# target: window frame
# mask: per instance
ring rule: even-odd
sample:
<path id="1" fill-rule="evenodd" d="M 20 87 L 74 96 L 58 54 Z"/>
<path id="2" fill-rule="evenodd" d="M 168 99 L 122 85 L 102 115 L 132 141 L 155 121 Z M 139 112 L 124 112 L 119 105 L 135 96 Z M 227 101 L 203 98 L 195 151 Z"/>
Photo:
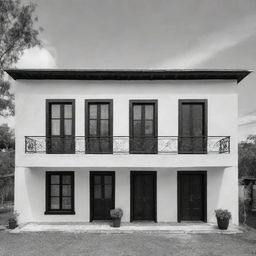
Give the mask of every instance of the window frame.
<path id="1" fill-rule="evenodd" d="M 75 214 L 74 205 L 75 198 L 74 197 L 74 185 L 75 187 L 74 178 L 74 171 L 47 171 L 45 177 L 46 181 L 45 192 L 46 190 L 45 204 L 46 202 L 45 208 L 46 206 L 45 215 L 55 214 L 58 215 L 62 215 L 66 214 L 67 215 L 71 215 Z M 52 209 L 50 208 L 51 200 L 50 190 L 51 182 L 51 176 L 53 175 L 60 175 L 58 176 L 70 175 L 71 177 L 71 209 L 67 210 L 68 209 Z M 62 192 L 60 188 L 60 192 L 59 199 L 60 197 L 60 202 L 62 202 Z M 62 182 L 60 182 L 60 187 L 62 187 Z M 60 180 L 62 180 L 61 177 Z"/>
<path id="2" fill-rule="evenodd" d="M 182 112 L 182 105 L 183 103 L 192 104 L 196 104 L 200 103 L 204 105 L 204 116 L 203 114 L 204 122 L 204 133 L 205 131 L 204 137 L 206 137 L 206 142 L 208 138 L 208 100 L 206 99 L 179 99 L 178 102 L 178 139 L 179 141 L 182 136 L 182 125 L 181 125 L 183 113 Z M 182 152 L 180 149 L 179 142 L 178 144 L 178 154 L 207 154 L 207 143 L 206 146 L 206 150 L 203 152 Z"/>
<path id="3" fill-rule="evenodd" d="M 103 176 L 107 175 L 108 176 L 112 176 L 112 207 L 114 210 L 115 206 L 115 201 L 116 183 L 116 176 L 115 171 L 90 171 L 90 222 L 92 222 L 94 220 L 100 220 L 96 218 L 95 219 L 94 214 L 94 177 L 95 175 L 99 175 Z M 102 180 L 101 181 L 102 183 Z"/>
<path id="4" fill-rule="evenodd" d="M 153 112 L 154 118 L 154 125 L 153 123 L 154 129 L 154 134 L 153 138 L 156 138 L 157 140 L 156 144 L 156 148 L 155 152 L 151 153 L 153 152 L 148 153 L 141 151 L 143 152 L 138 152 L 134 153 L 131 149 L 131 146 L 129 146 L 129 154 L 157 154 L 158 152 L 158 100 L 156 99 L 138 99 L 136 100 L 129 100 L 129 138 L 134 138 L 133 135 L 133 106 L 136 104 L 153 104 L 154 106 L 154 114 Z M 149 138 L 151 137 L 149 136 L 148 136 Z"/>
<path id="5" fill-rule="evenodd" d="M 51 112 L 50 108 L 51 104 L 58 103 L 60 104 L 71 103 L 72 107 L 72 135 L 66 135 L 69 136 L 75 136 L 75 99 L 46 99 L 46 137 L 53 137 L 51 136 L 61 137 L 64 135 L 62 134 L 59 135 L 61 136 L 51 135 Z M 62 124 L 61 124 L 62 126 L 64 125 Z"/>
<path id="6" fill-rule="evenodd" d="M 85 118 L 84 122 L 85 136 L 85 144 L 87 138 L 93 138 L 93 136 L 90 136 L 89 129 L 89 105 L 92 104 L 102 104 L 106 103 L 109 104 L 109 137 L 113 139 L 113 99 L 86 99 L 85 102 Z M 109 152 L 98 152 L 96 153 L 92 152 L 92 153 L 86 151 L 86 154 L 112 154 L 113 152 L 113 147 L 112 150 Z M 96 136 L 96 138 L 99 137 L 107 137 L 105 136 Z M 97 128 L 98 130 L 98 127 Z"/>
<path id="7" fill-rule="evenodd" d="M 54 137 L 58 138 L 71 137 L 75 138 L 75 99 L 46 99 L 46 143 L 47 143 L 49 138 L 54 138 Z M 60 128 L 62 132 L 60 132 L 60 135 L 52 135 L 51 132 L 51 119 L 52 121 L 51 112 L 51 105 L 56 103 L 57 104 L 70 104 L 71 102 L 72 108 L 72 126 L 71 135 L 64 135 L 64 131 L 62 131 L 64 128 L 64 117 L 61 117 L 60 120 L 62 120 L 60 124 Z M 60 152 L 54 153 L 56 152 L 51 152 L 51 148 L 50 151 L 47 146 L 46 151 L 46 153 L 49 154 L 66 154 L 66 152 Z M 68 154 L 73 154 L 75 153 L 75 149 L 74 147 L 74 152 L 68 152 Z M 63 114 L 62 112 L 61 115 Z"/>

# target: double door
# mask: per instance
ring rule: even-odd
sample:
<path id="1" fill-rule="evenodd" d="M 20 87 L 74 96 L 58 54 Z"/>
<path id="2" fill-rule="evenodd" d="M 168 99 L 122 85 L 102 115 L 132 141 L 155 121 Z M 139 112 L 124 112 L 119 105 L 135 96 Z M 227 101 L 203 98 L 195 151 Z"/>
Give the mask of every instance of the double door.
<path id="1" fill-rule="evenodd" d="M 75 111 L 74 100 L 47 100 L 47 128 L 46 151 L 47 153 L 62 154 L 70 154 L 75 152 Z"/>
<path id="2" fill-rule="evenodd" d="M 179 153 L 190 154 L 207 153 L 207 100 L 180 100 L 179 103 Z"/>
<path id="3" fill-rule="evenodd" d="M 182 172 L 178 172 L 178 221 L 206 221 L 206 204 L 207 200 L 206 189 L 206 172 L 202 171 L 196 171 L 184 172 L 180 171 Z"/>
<path id="4" fill-rule="evenodd" d="M 139 171 L 131 171 L 131 178 L 130 183 L 131 192 L 130 197 L 131 195 L 131 221 L 142 220 L 152 221 L 156 221 L 156 172 L 147 171 L 143 172 Z M 110 220 L 110 210 L 115 208 L 115 173 L 110 171 L 104 172 L 96 171 L 90 173 L 90 220 Z"/>
<path id="5" fill-rule="evenodd" d="M 91 218 L 90 216 L 91 221 L 94 220 L 109 220 L 110 218 L 110 210 L 114 208 L 115 206 L 115 173 L 113 172 L 100 172 L 96 171 L 98 172 L 91 172 L 90 175 L 90 189 L 91 193 L 90 198 Z"/>
<path id="6" fill-rule="evenodd" d="M 93 100 L 86 100 L 85 105 L 86 103 L 86 127 L 85 132 L 86 130 L 86 136 L 85 145 L 87 154 L 104 154 L 113 152 L 113 126 L 112 122 L 113 118 L 113 112 L 112 110 L 113 106 L 112 100 L 101 100 L 97 101 Z"/>
<path id="7" fill-rule="evenodd" d="M 146 171 L 132 171 L 131 174 L 131 206 L 130 204 L 131 210 L 131 221 L 137 221 L 135 220 L 142 221 L 146 220 L 149 221 L 156 221 L 156 172 Z"/>
<path id="8" fill-rule="evenodd" d="M 157 153 L 157 101 L 153 100 L 131 100 L 130 103 L 130 153 L 134 154 L 138 154 Z"/>

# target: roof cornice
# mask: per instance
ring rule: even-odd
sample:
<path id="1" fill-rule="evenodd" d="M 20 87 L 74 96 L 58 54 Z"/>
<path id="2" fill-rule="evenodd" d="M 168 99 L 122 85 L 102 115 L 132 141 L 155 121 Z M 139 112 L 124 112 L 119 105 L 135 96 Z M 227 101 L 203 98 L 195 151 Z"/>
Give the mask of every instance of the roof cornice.
<path id="1" fill-rule="evenodd" d="M 31 80 L 213 80 L 211 79 L 220 80 L 236 80 L 238 84 L 239 82 L 252 72 L 251 70 L 239 69 L 211 69 L 207 70 L 191 69 L 151 69 L 129 70 L 131 69 L 124 70 L 112 69 L 114 70 L 94 69 L 4 69 L 14 80 L 22 79 Z"/>

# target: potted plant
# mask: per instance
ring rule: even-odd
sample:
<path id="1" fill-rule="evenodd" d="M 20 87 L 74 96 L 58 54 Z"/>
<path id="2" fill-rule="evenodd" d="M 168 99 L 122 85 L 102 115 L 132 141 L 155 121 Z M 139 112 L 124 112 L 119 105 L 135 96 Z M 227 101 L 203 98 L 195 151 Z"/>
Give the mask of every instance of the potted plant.
<path id="1" fill-rule="evenodd" d="M 17 211 L 13 211 L 10 215 L 8 219 L 8 225 L 9 229 L 14 229 L 18 226 L 17 223 L 17 218 L 19 214 L 18 215 Z"/>
<path id="2" fill-rule="evenodd" d="M 113 221 L 113 227 L 120 227 L 121 221 L 121 219 L 123 215 L 123 210 L 121 208 L 118 208 L 110 210 L 110 215 Z"/>
<path id="3" fill-rule="evenodd" d="M 229 225 L 229 221 L 231 218 L 231 214 L 228 210 L 224 209 L 217 209 L 216 211 L 215 209 L 215 214 L 217 219 L 218 227 L 218 228 L 222 230 L 226 230 L 227 229 Z"/>

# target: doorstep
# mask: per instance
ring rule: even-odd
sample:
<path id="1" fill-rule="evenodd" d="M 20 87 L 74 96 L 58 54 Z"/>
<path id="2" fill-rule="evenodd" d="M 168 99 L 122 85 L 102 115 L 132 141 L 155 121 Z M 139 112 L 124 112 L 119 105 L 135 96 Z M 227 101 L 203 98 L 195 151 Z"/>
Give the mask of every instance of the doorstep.
<path id="1" fill-rule="evenodd" d="M 242 229 L 235 225 L 230 225 L 228 230 L 219 230 L 215 224 L 211 223 L 197 223 L 191 222 L 187 223 L 143 223 L 122 223 L 120 228 L 111 227 L 110 223 L 102 222 L 90 223 L 80 222 L 78 223 L 28 223 L 20 226 L 15 229 L 10 231 L 10 233 L 38 232 L 55 232 L 78 233 L 132 233 L 136 232 L 157 233 L 191 233 L 195 234 L 208 233 L 233 234 L 239 233 L 243 233 Z"/>

